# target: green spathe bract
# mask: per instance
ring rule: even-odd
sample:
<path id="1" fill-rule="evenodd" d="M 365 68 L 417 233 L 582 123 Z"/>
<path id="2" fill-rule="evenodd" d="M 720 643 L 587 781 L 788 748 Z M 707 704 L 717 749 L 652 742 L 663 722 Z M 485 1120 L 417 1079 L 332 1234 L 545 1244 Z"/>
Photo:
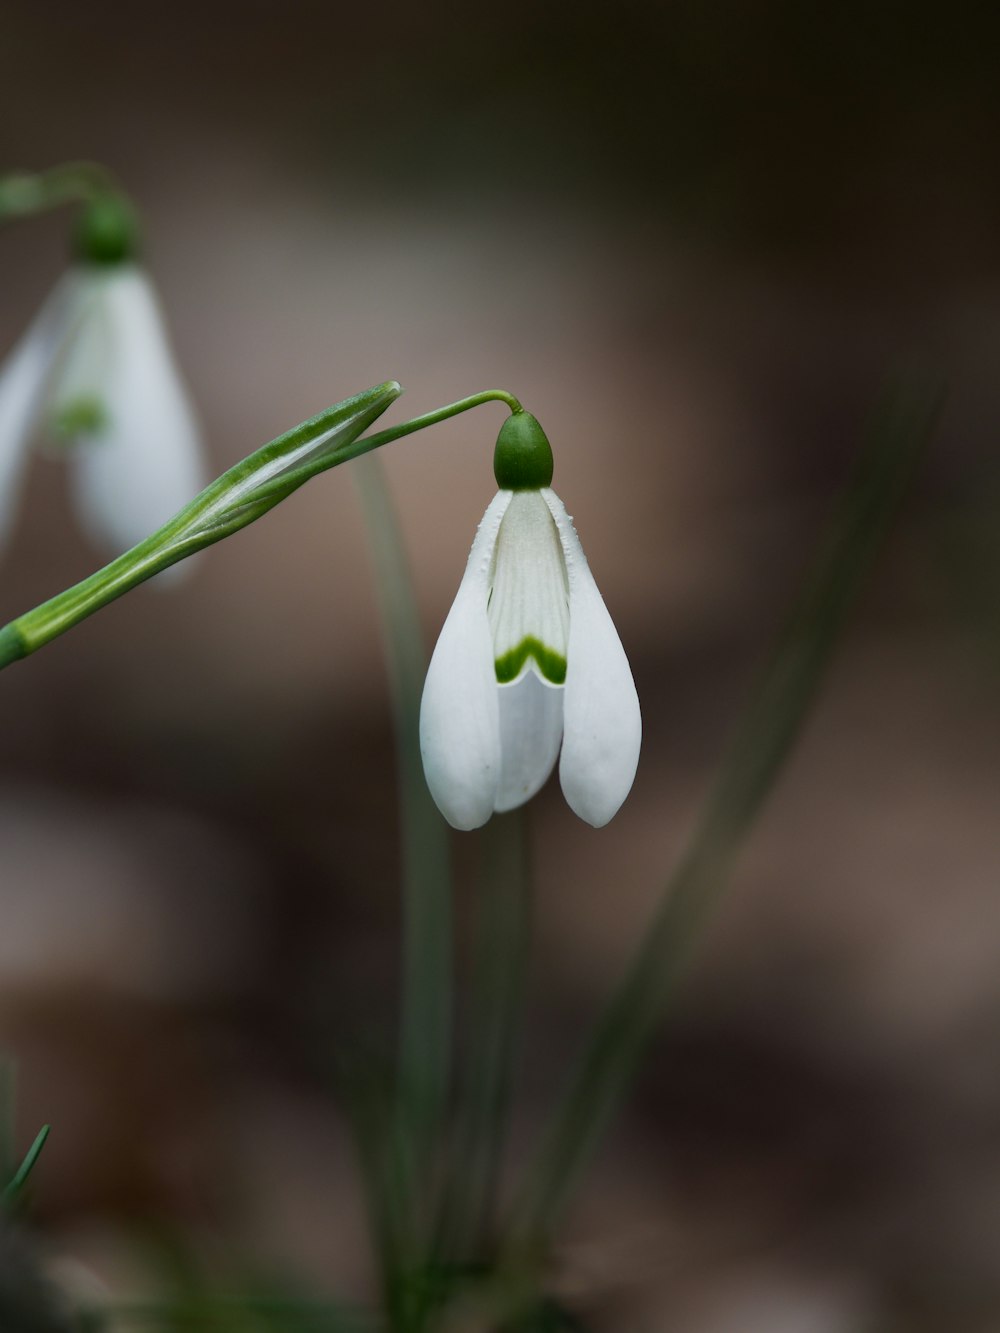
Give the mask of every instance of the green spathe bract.
<path id="1" fill-rule="evenodd" d="M 164 526 L 100 571 L 0 628 L 0 669 L 29 654 L 166 567 L 231 534 L 262 516 L 314 475 L 490 401 L 504 402 L 514 413 L 522 412 L 518 400 L 504 390 L 485 390 L 373 434 L 358 438 L 401 392 L 398 382 L 390 381 L 341 402 L 278 437 L 223 474 Z M 3 183 L 0 179 L 0 217 L 3 204 Z"/>
<path id="2" fill-rule="evenodd" d="M 548 647 L 535 637 L 527 635 L 520 643 L 495 660 L 496 678 L 499 684 L 506 684 L 515 681 L 529 658 L 534 659 L 543 678 L 552 685 L 564 685 L 566 676 L 566 658 L 556 651 Z"/>
<path id="3" fill-rule="evenodd" d="M 548 440 L 535 416 L 522 410 L 511 414 L 501 428 L 495 448 L 494 468 L 497 485 L 504 490 L 537 490 L 551 485 L 553 474 L 553 456 Z"/>
<path id="4" fill-rule="evenodd" d="M 398 382 L 389 381 L 337 404 L 266 444 L 219 477 L 172 518 L 143 541 L 88 578 L 23 615 L 0 630 L 0 668 L 31 653 L 153 575 L 258 519 L 313 476 L 378 447 L 394 434 L 392 430 L 360 440 L 362 434 L 402 392 Z"/>

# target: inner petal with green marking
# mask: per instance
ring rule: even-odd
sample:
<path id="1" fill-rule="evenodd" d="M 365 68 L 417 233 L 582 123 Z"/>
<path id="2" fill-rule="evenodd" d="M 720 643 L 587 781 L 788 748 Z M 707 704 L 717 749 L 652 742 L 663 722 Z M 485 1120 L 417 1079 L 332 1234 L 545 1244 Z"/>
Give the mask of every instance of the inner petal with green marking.
<path id="1" fill-rule="evenodd" d="M 512 684 L 530 670 L 548 685 L 561 686 L 565 683 L 569 619 L 568 581 L 560 539 L 549 509 L 539 491 L 515 491 L 502 520 L 495 547 L 490 582 L 488 614 L 493 637 L 496 677 L 499 684 Z"/>
<path id="2" fill-rule="evenodd" d="M 108 413 L 103 401 L 95 395 L 83 395 L 73 399 L 68 399 L 59 404 L 58 409 L 53 415 L 51 423 L 52 434 L 60 444 L 72 443 L 81 436 L 100 434 L 108 424 Z"/>
<path id="3" fill-rule="evenodd" d="M 70 445 L 82 438 L 102 435 L 110 425 L 110 416 L 105 400 L 105 389 L 111 379 L 115 362 L 113 329 L 99 291 L 95 289 L 79 301 L 72 320 L 73 334 L 53 371 L 50 393 L 49 426 L 51 434 L 60 445 Z"/>

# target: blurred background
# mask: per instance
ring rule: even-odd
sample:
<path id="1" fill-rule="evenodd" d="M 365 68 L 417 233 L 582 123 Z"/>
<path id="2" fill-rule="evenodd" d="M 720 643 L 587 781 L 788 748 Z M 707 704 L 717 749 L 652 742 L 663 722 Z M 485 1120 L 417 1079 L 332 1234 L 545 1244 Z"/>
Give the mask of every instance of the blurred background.
<path id="1" fill-rule="evenodd" d="M 217 471 L 325 405 L 390 377 L 408 390 L 392 421 L 491 386 L 513 391 L 542 421 L 556 450 L 556 478 L 632 661 L 644 712 L 645 743 L 633 797 L 599 833 L 572 817 L 553 782 L 530 807 L 538 896 L 530 1028 L 518 1104 L 518 1148 L 531 1142 L 586 1025 L 627 961 L 691 830 L 728 736 L 887 378 L 900 367 L 949 387 L 936 439 L 803 739 L 739 864 L 730 895 L 563 1232 L 555 1284 L 591 1328 L 639 1333 L 978 1333 L 1000 1325 L 1000 711 L 998 697 L 1000 231 L 998 13 L 928 3 L 824 6 L 718 0 L 486 7 L 205 0 L 158 5 L 6 0 L 0 45 L 0 157 L 5 170 L 94 157 L 120 173 L 146 218 L 147 254 Z M 128 1299 L 157 1288 L 145 1238 L 175 1230 L 204 1257 L 236 1245 L 258 1265 L 364 1297 L 373 1283 L 357 1179 L 329 1072 L 342 1043 L 391 1029 L 398 985 L 398 840 L 390 706 L 372 580 L 350 468 L 319 478 L 262 521 L 205 555 L 180 589 L 140 588 L 0 680 L 0 1045 L 17 1060 L 20 1139 L 55 1124 L 35 1180 L 32 1217 L 66 1281 Z M 381 454 L 406 538 L 429 645 L 446 614 L 492 485 L 491 453 L 503 409 L 487 406 Z M 39 455 L 2 565 L 0 619 L 5 622 L 103 562 L 75 531 L 59 464 Z M 12 346 L 65 265 L 66 212 L 0 232 L 0 350 Z M 456 838 L 463 914 L 474 897 L 478 835 Z"/>

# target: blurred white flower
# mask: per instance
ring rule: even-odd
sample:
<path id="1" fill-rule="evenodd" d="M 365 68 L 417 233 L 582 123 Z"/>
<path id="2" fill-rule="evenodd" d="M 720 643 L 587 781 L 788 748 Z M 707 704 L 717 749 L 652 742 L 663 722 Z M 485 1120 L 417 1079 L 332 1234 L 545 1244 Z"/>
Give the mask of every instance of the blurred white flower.
<path id="1" fill-rule="evenodd" d="M 545 784 L 561 751 L 560 782 L 567 802 L 577 815 L 597 828 L 611 820 L 631 789 L 638 761 L 641 736 L 640 708 L 628 660 L 563 503 L 548 486 L 502 489 L 489 506 L 477 532 L 459 591 L 440 635 L 428 671 L 421 705 L 420 738 L 425 773 L 433 798 L 448 822 L 458 829 L 478 828 L 494 814 L 522 805 Z M 551 460 L 546 471 L 525 473 L 530 478 L 551 480 Z"/>
<path id="2" fill-rule="evenodd" d="M 10 530 L 32 439 L 37 433 L 57 443 L 71 468 L 71 489 L 81 525 L 94 543 L 116 556 L 147 536 L 202 490 L 206 480 L 199 431 L 169 345 L 160 308 L 147 275 L 135 262 L 78 263 L 63 277 L 28 330 L 0 368 L 0 544 Z"/>

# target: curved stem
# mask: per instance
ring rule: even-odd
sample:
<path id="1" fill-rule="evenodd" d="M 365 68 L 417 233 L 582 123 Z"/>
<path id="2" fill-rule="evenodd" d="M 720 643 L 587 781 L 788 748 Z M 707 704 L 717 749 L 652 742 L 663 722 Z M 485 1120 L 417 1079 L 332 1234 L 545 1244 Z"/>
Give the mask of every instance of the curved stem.
<path id="1" fill-rule="evenodd" d="M 399 384 L 389 381 L 330 408 L 271 441 L 220 476 L 162 527 L 99 571 L 0 628 L 0 668 L 31 653 L 163 569 L 246 526 L 289 495 L 318 471 L 335 466 L 353 455 L 341 445 L 350 445 L 401 393 Z"/>
<path id="2" fill-rule="evenodd" d="M 286 432 L 229 469 L 161 528 L 96 573 L 0 628 L 0 669 L 25 657 L 131 589 L 171 565 L 228 536 L 262 516 L 314 476 L 414 432 L 490 401 L 504 402 L 514 413 L 523 409 L 517 399 L 503 390 L 487 390 L 369 436 L 361 435 L 401 393 L 400 385 L 392 380 L 346 400 Z"/>
<path id="3" fill-rule="evenodd" d="M 424 428 L 441 422 L 470 409 L 491 401 L 499 401 L 505 403 L 514 414 L 523 411 L 523 407 L 517 398 L 503 390 L 486 390 L 437 409 L 394 427 L 390 427 L 365 438 L 360 442 L 373 449 Z"/>
<path id="4" fill-rule="evenodd" d="M 81 161 L 61 164 L 42 172 L 14 172 L 0 178 L 0 220 L 34 215 L 71 202 L 86 202 L 110 192 L 121 193 L 121 189 L 112 172 L 98 163 Z"/>
<path id="5" fill-rule="evenodd" d="M 486 390 L 373 434 L 361 437 L 348 444 L 338 447 L 334 460 L 310 463 L 301 469 L 302 475 L 296 470 L 295 489 L 311 476 L 330 467 L 355 459 L 426 427 L 437 424 L 477 406 L 493 401 L 503 402 L 514 412 L 524 411 L 521 405 L 514 396 L 502 390 Z M 254 501 L 271 500 L 275 503 L 288 493 L 288 477 L 284 474 L 274 480 L 254 488 Z"/>

